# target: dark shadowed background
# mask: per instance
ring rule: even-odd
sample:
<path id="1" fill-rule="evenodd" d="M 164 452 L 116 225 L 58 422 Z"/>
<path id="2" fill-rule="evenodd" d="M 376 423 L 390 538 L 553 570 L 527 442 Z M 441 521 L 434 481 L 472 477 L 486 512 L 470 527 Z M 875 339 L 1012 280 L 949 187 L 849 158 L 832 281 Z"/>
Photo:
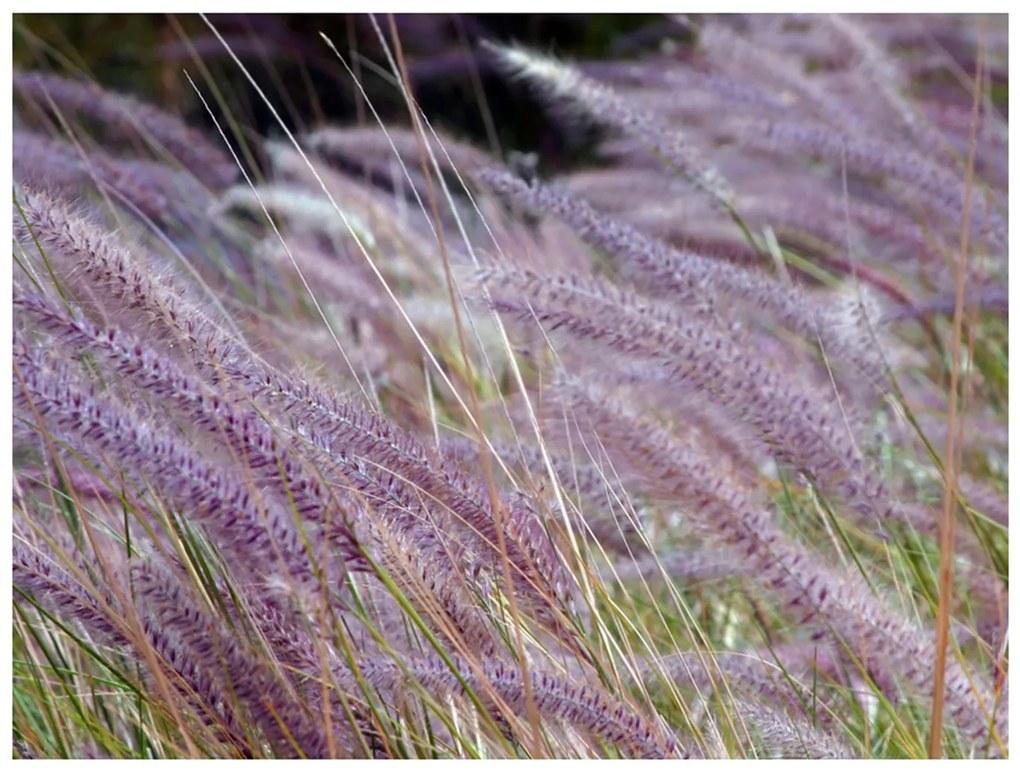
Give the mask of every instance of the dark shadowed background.
<path id="1" fill-rule="evenodd" d="M 391 46 L 393 26 L 397 31 L 415 93 L 430 119 L 447 131 L 505 156 L 512 150 L 537 152 L 543 169 L 554 172 L 590 159 L 593 133 L 555 121 L 540 104 L 532 90 L 498 72 L 482 41 L 515 42 L 568 58 L 628 58 L 686 41 L 690 37 L 681 21 L 650 15 L 601 15 L 423 14 L 373 18 Z M 218 87 L 235 118 L 263 137 L 281 133 L 279 125 L 201 17 L 161 15 L 17 15 L 14 19 L 14 66 L 29 69 L 44 68 L 93 79 L 109 88 L 132 93 L 182 113 L 192 124 L 212 123 L 184 76 L 185 69 L 206 92 Z M 407 109 L 396 89 L 372 18 L 364 15 L 215 15 L 208 18 L 249 70 L 292 130 L 328 123 L 346 124 L 373 121 L 347 72 L 320 35 L 329 36 L 360 78 L 380 117 L 389 124 L 408 122 Z"/>

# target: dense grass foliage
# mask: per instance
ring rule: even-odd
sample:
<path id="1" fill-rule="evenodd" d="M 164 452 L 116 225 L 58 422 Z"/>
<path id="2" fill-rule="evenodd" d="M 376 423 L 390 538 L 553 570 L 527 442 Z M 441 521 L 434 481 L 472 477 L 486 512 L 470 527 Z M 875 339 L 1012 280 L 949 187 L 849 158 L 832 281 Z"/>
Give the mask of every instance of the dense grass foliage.
<path id="1" fill-rule="evenodd" d="M 566 133 L 605 132 L 598 164 L 542 181 L 519 156 L 503 158 L 438 132 L 416 100 L 396 25 L 364 20 L 410 121 L 376 123 L 366 95 L 363 123 L 258 136 L 241 122 L 208 69 L 191 76 L 217 132 L 197 131 L 168 109 L 65 72 L 14 72 L 14 754 L 24 757 L 995 757 L 1007 755 L 1007 155 L 1005 19 L 994 17 L 749 17 L 670 20 L 684 34 L 639 59 L 567 63 L 526 48 L 487 45 L 485 66 L 531 88 Z M 325 39 L 321 54 L 358 88 L 348 49 Z M 244 79 L 251 74 L 212 20 L 204 28 Z"/>

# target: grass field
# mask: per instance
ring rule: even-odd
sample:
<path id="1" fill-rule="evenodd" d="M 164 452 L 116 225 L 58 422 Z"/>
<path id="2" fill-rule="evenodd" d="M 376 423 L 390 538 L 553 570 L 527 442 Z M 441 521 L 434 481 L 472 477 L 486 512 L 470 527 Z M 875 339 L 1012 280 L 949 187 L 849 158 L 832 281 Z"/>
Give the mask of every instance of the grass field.
<path id="1" fill-rule="evenodd" d="M 427 53 L 407 36 L 435 19 L 361 18 L 352 37 L 302 40 L 359 99 L 356 122 L 335 126 L 289 109 L 325 96 L 303 81 L 284 104 L 271 22 L 261 48 L 217 19 L 170 20 L 160 87 L 203 106 L 204 120 L 190 123 L 150 91 L 129 95 L 87 76 L 86 56 L 22 18 L 20 45 L 48 67 L 14 71 L 13 756 L 46 758 L 1001 757 L 1008 755 L 1008 554 L 1007 45 L 1005 16 L 704 16 L 656 21 L 615 57 L 569 61 L 539 49 L 477 40 L 470 32 Z M 500 145 L 506 105 L 487 105 L 482 70 L 529 91 L 576 153 Z M 469 104 L 489 141 L 466 139 L 417 103 L 415 93 L 441 65 L 476 86 Z M 271 117 L 271 130 L 257 131 L 244 103 Z M 390 95 L 385 119 L 374 109 L 381 81 Z"/>

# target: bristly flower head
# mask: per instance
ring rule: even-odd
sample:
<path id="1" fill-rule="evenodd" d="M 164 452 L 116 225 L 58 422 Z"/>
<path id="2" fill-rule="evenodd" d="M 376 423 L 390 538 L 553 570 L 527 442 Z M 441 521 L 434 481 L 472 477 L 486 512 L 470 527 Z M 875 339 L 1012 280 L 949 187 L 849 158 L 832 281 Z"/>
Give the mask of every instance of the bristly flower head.
<path id="1" fill-rule="evenodd" d="M 522 48 L 488 45 L 508 69 L 533 82 L 548 93 L 549 99 L 554 105 L 565 102 L 578 109 L 592 121 L 613 127 L 645 144 L 678 172 L 727 208 L 733 204 L 733 190 L 719 170 L 705 160 L 700 153 L 676 127 L 661 125 L 651 116 L 634 110 L 611 89 L 585 76 L 575 68 Z"/>

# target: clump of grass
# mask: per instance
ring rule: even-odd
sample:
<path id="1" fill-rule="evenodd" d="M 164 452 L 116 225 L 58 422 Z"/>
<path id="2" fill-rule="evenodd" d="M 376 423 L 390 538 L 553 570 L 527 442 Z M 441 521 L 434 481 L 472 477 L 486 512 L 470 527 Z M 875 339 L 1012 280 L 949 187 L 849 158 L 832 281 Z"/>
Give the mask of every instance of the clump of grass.
<path id="1" fill-rule="evenodd" d="M 699 22 L 689 47 L 632 61 L 568 65 L 523 49 L 487 46 L 487 55 L 536 86 L 568 127 L 593 120 L 609 127 L 605 167 L 529 183 L 475 147 L 436 132 L 416 105 L 395 25 L 372 24 L 413 117 L 410 130 L 321 127 L 283 142 L 199 135 L 176 117 L 90 83 L 49 73 L 16 73 L 14 236 L 14 751 L 24 757 L 978 757 L 1007 755 L 1006 303 L 1005 177 L 997 162 L 1006 136 L 986 79 L 1005 56 L 1002 19 L 750 18 Z M 933 67 L 924 47 L 937 31 L 956 60 Z M 265 167 L 241 175 L 234 151 L 252 143 Z M 934 74 L 964 73 L 952 88 Z"/>

